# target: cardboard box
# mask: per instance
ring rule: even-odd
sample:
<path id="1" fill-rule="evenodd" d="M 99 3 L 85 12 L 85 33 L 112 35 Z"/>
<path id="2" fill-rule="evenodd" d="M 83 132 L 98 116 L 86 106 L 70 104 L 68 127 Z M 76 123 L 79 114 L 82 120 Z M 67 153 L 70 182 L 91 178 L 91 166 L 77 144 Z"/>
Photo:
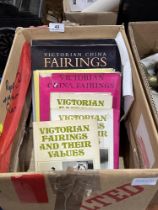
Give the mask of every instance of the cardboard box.
<path id="1" fill-rule="evenodd" d="M 116 11 L 97 12 L 83 12 L 85 13 L 77 12 L 72 12 L 66 0 L 63 1 L 63 4 L 62 1 L 63 0 L 54 1 L 56 0 L 50 0 L 52 1 L 46 0 L 46 9 L 45 13 L 47 14 L 46 17 L 47 21 L 45 21 L 46 24 L 50 22 L 60 22 L 64 19 L 76 24 L 83 25 L 115 25 L 117 22 L 118 11 L 114 10 Z"/>
<path id="2" fill-rule="evenodd" d="M 156 170 L 146 170 L 142 171 L 138 170 L 120 170 L 118 171 L 106 171 L 98 172 L 76 173 L 66 172 L 68 173 L 46 174 L 6 174 L 0 176 L 1 192 L 0 203 L 1 209 L 12 210 L 39 210 L 41 209 L 46 210 L 50 209 L 57 210 L 92 210 L 96 209 L 101 210 L 114 210 L 118 209 L 123 210 L 156 210 L 158 205 L 158 186 L 157 184 L 153 186 L 149 185 L 149 180 L 153 183 L 151 178 L 157 177 L 158 171 Z M 136 179 L 141 183 L 148 182 L 148 186 L 143 185 L 139 186 L 132 186 L 131 184 L 135 178 L 144 178 L 142 179 Z"/>
<path id="3" fill-rule="evenodd" d="M 131 46 L 136 63 L 141 80 L 142 83 L 146 94 L 155 123 L 158 130 L 158 111 L 152 99 L 151 89 L 150 89 L 146 74 L 141 64 L 140 63 L 140 59 L 145 57 L 155 52 L 155 54 L 158 50 L 157 33 L 158 35 L 158 22 L 156 21 L 154 22 L 134 22 L 129 24 L 129 38 L 131 45 Z"/>
<path id="4" fill-rule="evenodd" d="M 32 173 L 8 173 L 0 174 L 0 208 L 6 210 L 13 210 L 17 209 L 22 210 L 46 210 L 50 209 L 59 210 L 97 210 L 95 209 L 102 210 L 153 210 L 157 208 L 158 204 L 158 183 L 157 185 L 158 169 L 139 170 L 141 169 L 127 170 L 104 170 L 80 172 L 73 172 L 69 171 L 65 172 L 53 172 L 48 174 Z M 77 26 L 75 27 L 66 27 L 65 32 L 63 33 L 55 33 L 49 32 L 48 28 L 34 28 L 25 29 L 19 28 L 16 33 L 12 48 L 10 52 L 9 58 L 2 81 L 0 92 L 0 104 L 1 110 L 0 119 L 0 123 L 3 124 L 7 113 L 6 107 L 3 101 L 4 97 L 9 94 L 6 89 L 6 81 L 9 81 L 9 84 L 14 84 L 16 76 L 22 48 L 25 41 L 29 42 L 33 39 L 55 39 L 100 38 L 115 38 L 119 31 L 122 35 L 123 39 L 128 50 L 133 72 L 133 74 L 135 101 L 131 109 L 126 118 L 128 134 L 134 143 L 136 142 L 137 136 L 141 134 L 142 118 L 144 119 L 149 137 L 150 137 L 149 142 L 152 146 L 155 161 L 152 167 L 158 167 L 157 148 L 158 148 L 156 143 L 157 133 L 144 92 L 128 43 L 123 26 Z M 144 107 L 139 106 L 143 101 Z M 132 149 L 134 159 L 135 153 L 133 149 Z M 27 106 L 23 108 L 23 114 Z M 133 143 L 131 143 L 131 147 L 133 148 Z"/>
<path id="5" fill-rule="evenodd" d="M 63 2 L 63 8 L 65 15 L 66 20 L 68 20 L 73 23 L 76 23 L 82 25 L 115 25 L 117 22 L 118 11 L 114 11 L 98 12 L 75 12 L 71 11 L 71 10 L 66 0 L 64 1 Z"/>
<path id="6" fill-rule="evenodd" d="M 73 23 L 76 23 L 82 25 L 115 25 L 117 22 L 117 13 L 115 12 L 109 12 L 93 13 L 88 13 L 72 12 L 65 12 L 66 21 L 67 20 L 68 20 Z"/>
<path id="7" fill-rule="evenodd" d="M 146 125 L 146 131 L 147 129 L 146 138 L 150 139 L 152 150 L 156 155 L 156 151 L 158 142 L 158 136 L 157 132 L 158 126 L 158 113 L 155 105 L 152 98 L 151 89 L 150 89 L 146 74 L 141 64 L 140 63 L 140 59 L 144 57 L 153 52 L 157 52 L 157 40 L 158 26 L 158 22 L 134 22 L 129 24 L 129 39 L 133 53 L 137 68 L 138 72 L 137 72 L 143 87 L 144 91 L 146 95 L 146 103 L 148 103 L 149 110 L 145 109 L 145 108 L 144 104 L 140 98 L 142 94 L 138 94 L 139 100 L 138 98 L 139 103 L 138 106 L 141 106 L 142 113 L 144 113 L 143 115 L 144 121 Z M 149 116 L 149 112 L 151 113 L 150 116 L 150 123 L 148 123 Z M 139 120 L 137 118 L 135 115 L 135 122 Z M 150 132 L 153 127 L 155 132 Z M 141 90 L 137 88 L 137 93 Z M 134 113 L 139 113 L 138 110 Z M 145 116 L 145 113 L 147 113 L 147 116 Z M 133 129 L 136 129 L 135 125 Z M 140 108 L 136 108 L 139 109 L 140 111 Z M 136 100 L 137 102 L 137 97 Z M 134 115 L 133 118 L 134 120 Z"/>

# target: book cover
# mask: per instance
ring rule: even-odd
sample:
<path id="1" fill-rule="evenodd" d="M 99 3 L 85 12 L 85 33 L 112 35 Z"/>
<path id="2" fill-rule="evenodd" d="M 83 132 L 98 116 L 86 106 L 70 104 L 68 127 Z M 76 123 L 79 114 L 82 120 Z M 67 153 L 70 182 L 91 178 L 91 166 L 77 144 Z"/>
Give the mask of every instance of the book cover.
<path id="1" fill-rule="evenodd" d="M 98 130 L 99 145 L 100 151 L 100 157 L 101 169 L 113 169 L 114 167 L 114 134 L 113 136 L 114 129 L 113 114 L 113 110 L 111 109 L 79 109 L 81 110 L 69 109 L 65 110 L 61 109 L 51 109 L 51 120 L 69 121 L 88 120 L 97 120 Z"/>
<path id="2" fill-rule="evenodd" d="M 120 56 L 117 44 L 114 39 L 97 39 L 99 40 L 93 39 L 89 40 L 85 39 L 80 39 L 82 40 L 76 39 L 78 40 L 33 40 L 31 48 L 32 70 L 43 69 L 69 69 L 69 70 L 73 69 L 96 68 L 113 68 L 117 71 L 121 71 L 121 63 Z"/>
<path id="3" fill-rule="evenodd" d="M 112 97 L 111 93 L 97 93 L 79 92 L 64 92 L 52 92 L 50 95 L 50 108 L 51 110 L 56 109 L 108 109 L 112 108 Z"/>
<path id="4" fill-rule="evenodd" d="M 37 70 L 33 72 L 33 79 L 32 92 L 33 110 L 33 117 L 34 121 L 40 121 L 40 108 L 39 91 L 39 77 L 40 75 L 44 77 L 49 77 L 51 74 L 56 73 L 70 73 L 70 70 L 57 70 L 59 71 L 53 70 Z M 108 69 L 83 69 L 71 70 L 71 73 L 87 73 L 87 70 L 90 73 L 107 73 L 116 72 L 114 71 L 116 70 L 107 68 Z"/>
<path id="5" fill-rule="evenodd" d="M 66 170 L 72 168 L 78 170 L 96 169 L 100 169 L 100 161 L 99 146 L 97 126 L 97 120 L 86 120 L 82 121 L 78 121 L 57 121 L 37 122 L 33 122 L 34 149 L 35 157 L 35 167 L 36 171 L 43 171 Z"/>
<path id="6" fill-rule="evenodd" d="M 111 93 L 113 100 L 112 108 L 120 110 L 121 85 L 121 77 L 120 73 L 116 72 L 114 73 L 57 73 L 51 74 L 48 76 L 43 75 L 39 75 L 39 99 L 40 111 L 39 109 L 40 117 L 40 121 L 49 121 L 50 119 L 50 93 L 53 92 L 82 92 L 99 93 L 97 92 L 104 93 Z"/>

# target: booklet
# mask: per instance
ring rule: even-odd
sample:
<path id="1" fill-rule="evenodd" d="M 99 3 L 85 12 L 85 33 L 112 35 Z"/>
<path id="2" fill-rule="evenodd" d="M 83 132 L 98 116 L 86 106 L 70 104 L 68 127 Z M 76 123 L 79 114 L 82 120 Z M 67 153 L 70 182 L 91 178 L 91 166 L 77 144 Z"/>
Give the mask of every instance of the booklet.
<path id="1" fill-rule="evenodd" d="M 34 143 L 35 165 L 35 170 L 38 171 L 49 172 L 47 171 L 65 170 L 73 168 L 74 169 L 79 170 L 96 169 L 100 169 L 100 155 L 97 125 L 97 120 L 79 120 L 77 121 L 57 121 L 37 122 L 33 122 L 33 135 Z"/>
<path id="2" fill-rule="evenodd" d="M 114 157 L 114 136 L 113 134 L 114 130 L 113 111 L 112 109 L 77 109 L 79 110 L 73 109 L 69 109 L 65 110 L 61 109 L 51 109 L 51 120 L 58 120 L 66 122 L 67 121 L 75 121 L 73 122 L 80 120 L 97 120 L 98 126 L 98 134 L 100 150 L 100 157 L 101 169 L 113 169 L 114 167 L 114 159 L 117 157 Z"/>
<path id="3" fill-rule="evenodd" d="M 70 70 L 37 70 L 33 72 L 33 83 L 32 90 L 33 108 L 33 117 L 34 121 L 40 121 L 40 99 L 39 92 L 40 94 L 39 85 L 39 78 L 40 76 L 44 77 L 48 77 L 49 78 L 52 74 L 57 73 L 70 73 Z M 83 69 L 71 70 L 71 73 L 111 73 L 116 71 L 114 69 L 110 69 L 106 68 L 107 69 Z M 48 118 L 47 120 L 49 120 Z"/>
<path id="4" fill-rule="evenodd" d="M 44 74 L 39 74 L 39 103 L 40 121 L 49 121 L 50 119 L 50 93 L 53 92 L 76 92 L 105 93 L 111 93 L 113 100 L 112 108 L 120 110 L 121 87 L 121 77 L 120 73 L 116 72 L 114 73 L 57 73 L 51 74 L 48 76 L 42 75 Z M 36 88 L 35 91 L 36 93 Z"/>

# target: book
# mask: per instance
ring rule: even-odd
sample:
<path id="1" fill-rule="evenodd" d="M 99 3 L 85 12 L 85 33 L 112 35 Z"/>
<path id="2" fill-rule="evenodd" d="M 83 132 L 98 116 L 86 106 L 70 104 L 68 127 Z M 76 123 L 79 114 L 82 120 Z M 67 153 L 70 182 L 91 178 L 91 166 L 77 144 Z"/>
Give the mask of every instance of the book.
<path id="1" fill-rule="evenodd" d="M 34 143 L 35 165 L 35 171 L 43 171 L 66 170 L 72 168 L 78 170 L 96 169 L 100 169 L 100 161 L 99 146 L 97 126 L 97 120 L 83 120 L 79 121 L 57 121 L 37 122 L 33 122 L 33 135 Z"/>
<path id="2" fill-rule="evenodd" d="M 108 109 L 112 108 L 112 97 L 111 93 L 97 93 L 79 92 L 67 92 L 51 92 L 50 95 L 50 108 L 51 110 L 58 109 Z"/>
<path id="3" fill-rule="evenodd" d="M 48 69 L 67 69 L 72 70 L 70 69 L 99 68 L 113 68 L 117 71 L 121 71 L 121 61 L 119 52 L 117 44 L 114 39 L 74 39 L 70 40 L 33 40 L 32 43 L 31 50 L 32 68 L 33 70 Z"/>
<path id="4" fill-rule="evenodd" d="M 50 119 L 50 93 L 53 92 L 85 92 L 96 93 L 100 92 L 105 93 L 111 93 L 113 100 L 112 108 L 118 109 L 120 110 L 121 85 L 121 76 L 119 72 L 114 72 L 116 73 L 58 73 L 50 74 L 46 77 L 45 74 L 39 74 L 39 105 L 40 121 L 49 121 Z M 36 88 L 35 91 L 36 93 Z"/>
<path id="5" fill-rule="evenodd" d="M 66 109 L 68 110 L 60 109 L 51 109 L 51 119 L 52 121 L 56 120 L 65 121 L 63 122 L 69 121 L 88 120 L 97 120 L 98 130 L 99 145 L 100 151 L 100 157 L 101 169 L 113 169 L 114 167 L 114 159 L 117 157 L 114 157 L 114 136 L 113 134 L 114 130 L 113 111 L 112 109 L 77 109 L 79 110 L 73 109 Z"/>
<path id="6" fill-rule="evenodd" d="M 40 90 L 39 89 L 39 76 L 41 75 L 43 77 L 48 77 L 52 74 L 57 73 L 70 73 L 70 71 L 68 70 L 37 70 L 33 72 L 33 79 L 32 92 L 33 110 L 33 117 L 34 121 L 40 121 L 40 99 L 39 94 Z M 89 73 L 108 73 L 115 72 L 115 70 L 114 69 L 110 69 L 106 68 L 108 69 L 83 69 L 71 70 L 71 73 Z"/>

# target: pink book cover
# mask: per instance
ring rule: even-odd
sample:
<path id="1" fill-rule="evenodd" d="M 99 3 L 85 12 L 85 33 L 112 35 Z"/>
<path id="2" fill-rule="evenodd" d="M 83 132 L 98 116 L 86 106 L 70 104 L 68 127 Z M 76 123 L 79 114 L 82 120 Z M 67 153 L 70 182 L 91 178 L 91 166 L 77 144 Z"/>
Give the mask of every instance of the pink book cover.
<path id="1" fill-rule="evenodd" d="M 113 97 L 113 101 L 114 117 L 114 168 L 118 168 L 119 162 L 119 138 L 120 116 L 120 110 L 121 88 L 121 74 L 117 72 L 113 73 L 54 73 L 48 76 L 44 75 L 40 76 L 39 74 L 39 78 L 40 112 L 40 121 L 49 121 L 50 119 L 50 93 L 53 92 L 98 92 L 111 93 Z"/>

